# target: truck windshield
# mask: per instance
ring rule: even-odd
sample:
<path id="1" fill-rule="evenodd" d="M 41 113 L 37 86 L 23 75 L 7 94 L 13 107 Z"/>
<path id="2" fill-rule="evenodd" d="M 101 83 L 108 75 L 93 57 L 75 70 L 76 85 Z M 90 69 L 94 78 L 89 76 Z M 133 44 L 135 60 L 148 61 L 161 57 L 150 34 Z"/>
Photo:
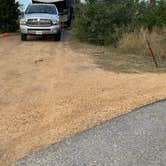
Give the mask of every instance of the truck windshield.
<path id="1" fill-rule="evenodd" d="M 54 6 L 50 5 L 31 5 L 26 9 L 25 14 L 41 13 L 53 14 L 57 14 L 56 8 Z"/>

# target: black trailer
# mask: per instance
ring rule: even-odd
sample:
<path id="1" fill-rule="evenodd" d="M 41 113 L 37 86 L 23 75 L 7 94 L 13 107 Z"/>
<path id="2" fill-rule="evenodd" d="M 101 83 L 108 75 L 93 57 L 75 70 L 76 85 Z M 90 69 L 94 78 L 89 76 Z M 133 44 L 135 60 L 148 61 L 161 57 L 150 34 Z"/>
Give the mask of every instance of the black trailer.
<path id="1" fill-rule="evenodd" d="M 55 4 L 58 9 L 60 16 L 62 24 L 67 24 L 65 25 L 69 26 L 71 25 L 71 21 L 73 17 L 74 7 L 74 5 L 80 2 L 80 0 L 32 0 L 33 3 L 48 3 Z"/>

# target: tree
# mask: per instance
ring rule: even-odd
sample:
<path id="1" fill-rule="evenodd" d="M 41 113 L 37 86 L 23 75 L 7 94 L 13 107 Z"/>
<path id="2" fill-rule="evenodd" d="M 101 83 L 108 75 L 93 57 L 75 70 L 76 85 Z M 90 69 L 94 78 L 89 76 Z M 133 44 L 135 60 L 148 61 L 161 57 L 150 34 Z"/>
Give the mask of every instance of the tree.
<path id="1" fill-rule="evenodd" d="M 112 43 L 116 45 L 118 41 L 124 33 L 129 32 L 143 28 L 147 29 L 151 32 L 154 27 L 166 27 L 166 0 L 155 1 L 153 0 L 154 6 L 150 5 L 150 1 L 144 0 L 86 0 L 87 3 L 79 5 L 78 9 L 76 13 L 74 22 L 73 23 L 73 33 L 76 37 L 82 41 L 86 41 L 97 44 L 104 45 Z"/>
<path id="2" fill-rule="evenodd" d="M 133 14 L 134 12 L 135 14 L 134 4 L 134 0 L 87 0 L 87 4 L 81 5 L 79 12 L 76 13 L 76 18 L 73 24 L 73 30 L 76 37 L 83 41 L 87 41 L 93 43 L 101 45 L 104 45 L 112 43 L 116 44 L 122 33 L 123 32 L 127 31 L 132 20 Z"/>
<path id="3" fill-rule="evenodd" d="M 154 5 L 156 4 L 156 0 L 150 0 L 151 5 L 155 6 Z"/>
<path id="4" fill-rule="evenodd" d="M 8 31 L 16 31 L 17 29 L 17 21 L 19 13 L 18 6 L 19 8 L 19 6 L 18 2 L 15 2 L 15 0 L 0 0 L 0 30 L 1 32 Z"/>

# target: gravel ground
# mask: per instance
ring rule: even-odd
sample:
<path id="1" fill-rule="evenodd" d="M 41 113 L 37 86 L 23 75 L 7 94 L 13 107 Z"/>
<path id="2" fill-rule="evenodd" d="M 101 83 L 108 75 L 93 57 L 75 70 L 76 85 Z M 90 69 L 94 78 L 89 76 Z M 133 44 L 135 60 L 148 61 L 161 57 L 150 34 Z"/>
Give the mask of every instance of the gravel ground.
<path id="1" fill-rule="evenodd" d="M 140 109 L 128 114 L 114 119 L 94 128 L 79 134 L 71 138 L 57 144 L 52 145 L 45 149 L 26 157 L 19 161 L 12 166 L 80 166 L 165 166 L 166 162 L 166 106 L 166 101 L 157 103 Z"/>
<path id="2" fill-rule="evenodd" d="M 5 166 L 28 154 L 41 148 L 46 147 L 50 144 L 57 142 L 76 133 L 92 127 L 112 118 L 131 111 L 135 108 L 166 97 L 166 73 L 154 74 L 150 73 L 132 74 L 116 73 L 102 70 L 94 63 L 94 59 L 88 55 L 76 52 L 70 48 L 68 39 L 63 39 L 62 42 L 56 42 L 49 40 L 44 40 L 32 39 L 27 42 L 21 42 L 19 36 L 13 36 L 0 39 L 0 128 L 0 166 Z"/>

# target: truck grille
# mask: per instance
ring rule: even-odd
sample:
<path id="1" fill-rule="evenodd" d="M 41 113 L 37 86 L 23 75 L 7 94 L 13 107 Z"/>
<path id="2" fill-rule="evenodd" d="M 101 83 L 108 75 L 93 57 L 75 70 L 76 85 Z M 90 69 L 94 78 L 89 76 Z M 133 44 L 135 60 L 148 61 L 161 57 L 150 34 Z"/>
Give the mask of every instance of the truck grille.
<path id="1" fill-rule="evenodd" d="M 52 21 L 48 19 L 28 19 L 27 22 L 27 26 L 34 27 L 48 27 L 52 25 Z"/>
<path id="2" fill-rule="evenodd" d="M 36 34 L 37 30 L 38 31 L 42 32 L 42 35 L 47 34 L 51 34 L 51 30 L 49 29 L 28 29 L 28 34 Z"/>

